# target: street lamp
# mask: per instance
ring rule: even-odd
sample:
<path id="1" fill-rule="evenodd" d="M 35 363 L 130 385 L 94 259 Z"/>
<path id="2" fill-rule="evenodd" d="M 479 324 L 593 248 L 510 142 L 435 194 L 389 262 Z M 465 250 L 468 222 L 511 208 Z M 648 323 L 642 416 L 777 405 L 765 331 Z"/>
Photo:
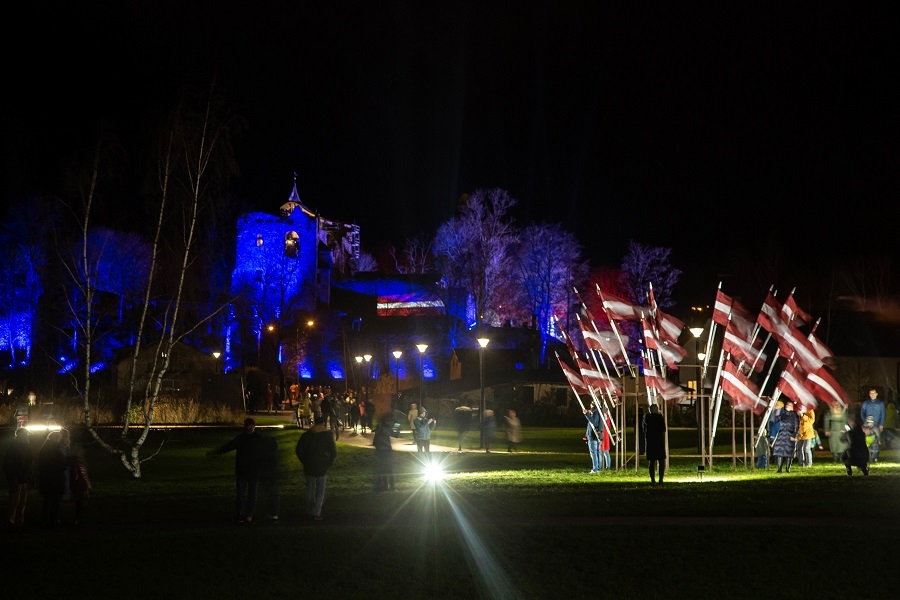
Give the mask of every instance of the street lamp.
<path id="1" fill-rule="evenodd" d="M 490 340 L 482 337 L 477 339 L 480 348 L 479 351 L 480 373 L 480 403 L 479 416 L 481 447 L 484 448 L 484 416 L 486 408 L 485 401 L 484 376 L 484 350 L 487 346 Z"/>
<path id="2" fill-rule="evenodd" d="M 218 364 L 218 360 L 221 355 L 221 353 L 217 351 L 211 353 L 215 360 L 215 373 L 218 374 L 219 372 Z"/>
<path id="3" fill-rule="evenodd" d="M 419 352 L 420 361 L 420 373 L 421 381 L 420 379 L 419 400 L 419 407 L 421 411 L 423 399 L 424 377 L 424 354 L 428 346 L 427 344 L 421 343 L 416 345 Z"/>
<path id="4" fill-rule="evenodd" d="M 369 354 L 364 354 L 363 358 L 366 364 L 366 393 L 365 398 L 366 406 L 369 407 L 369 389 L 371 381 L 371 367 L 370 362 L 373 356 Z"/>
<path id="5" fill-rule="evenodd" d="M 396 392 L 395 399 L 396 397 L 394 408 L 395 410 L 399 409 L 399 360 L 402 355 L 402 351 L 398 350 L 391 352 L 395 358 L 395 368 Z"/>
<path id="6" fill-rule="evenodd" d="M 705 330 L 701 327 L 691 327 L 690 331 L 694 337 L 695 341 L 695 352 L 697 363 L 696 367 L 697 371 L 697 376 L 695 389 L 696 395 L 696 415 L 698 426 L 698 451 L 701 456 L 701 462 L 703 459 L 705 446 L 704 437 L 704 415 L 701 378 L 702 374 L 700 361 L 701 355 L 699 348 L 700 338 Z"/>

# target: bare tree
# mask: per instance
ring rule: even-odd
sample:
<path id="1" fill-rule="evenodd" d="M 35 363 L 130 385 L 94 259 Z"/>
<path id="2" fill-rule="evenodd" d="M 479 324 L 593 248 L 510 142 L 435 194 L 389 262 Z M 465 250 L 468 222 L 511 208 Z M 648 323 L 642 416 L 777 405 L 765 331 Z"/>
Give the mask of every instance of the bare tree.
<path id="1" fill-rule="evenodd" d="M 548 335 L 554 335 L 552 329 L 553 315 L 565 323 L 574 300 L 573 289 L 581 288 L 589 267 L 582 256 L 581 247 L 573 233 L 563 230 L 559 223 L 541 223 L 528 226 L 521 233 L 514 260 L 519 274 L 516 284 L 521 292 L 517 295 L 525 300 L 525 306 L 536 318 L 538 329 L 545 341 Z M 515 301 L 511 300 L 507 303 L 513 305 Z"/>
<path id="2" fill-rule="evenodd" d="M 466 288 L 473 300 L 474 312 L 471 316 L 476 328 L 484 321 L 499 326 L 500 320 L 495 308 L 500 304 L 497 292 L 502 287 L 499 283 L 511 276 L 511 250 L 515 241 L 516 230 L 511 218 L 506 214 L 516 203 L 504 189 L 478 190 L 466 199 L 459 215 L 440 226 L 436 235 L 434 251 L 450 288 Z"/>
<path id="3" fill-rule="evenodd" d="M 403 249 L 398 253 L 396 248 L 392 245 L 390 248 L 390 255 L 394 261 L 394 266 L 399 273 L 408 274 L 422 274 L 428 272 L 432 266 L 431 262 L 433 255 L 433 242 L 427 238 L 424 234 L 418 234 L 412 237 L 407 237 Z"/>
<path id="4" fill-rule="evenodd" d="M 94 439 L 107 451 L 118 456 L 121 462 L 134 478 L 141 478 L 141 463 L 148 459 L 142 452 L 153 422 L 154 412 L 175 344 L 200 324 L 186 323 L 182 316 L 186 280 L 194 258 L 194 251 L 202 205 L 210 200 L 211 181 L 224 158 L 230 154 L 229 133 L 230 118 L 212 88 L 196 113 L 184 104 L 176 111 L 163 139 L 157 166 L 157 214 L 149 259 L 143 281 L 143 302 L 129 374 L 123 424 L 115 443 L 99 435 L 93 419 L 91 380 L 93 347 L 97 333 L 96 302 L 102 278 L 100 272 L 101 261 L 92 249 L 90 224 L 100 177 L 100 152 L 95 160 L 88 183 L 84 187 L 81 205 L 73 211 L 79 224 L 81 242 L 80 253 L 63 261 L 77 293 L 68 295 L 69 309 L 76 316 L 83 357 L 82 382 L 78 389 L 82 396 L 84 420 Z M 144 348 L 145 334 L 152 332 L 160 337 Z M 133 423 L 134 408 L 142 412 L 142 423 Z M 151 314 L 150 306 L 163 304 L 162 314 Z M 138 367 L 145 376 L 138 388 Z"/>
<path id="5" fill-rule="evenodd" d="M 657 303 L 660 308 L 669 308 L 672 304 L 672 292 L 681 275 L 681 271 L 672 267 L 669 261 L 671 252 L 670 248 L 646 246 L 630 240 L 627 253 L 622 263 L 623 284 L 628 293 L 628 299 L 638 303 L 646 303 L 646 297 L 651 283 Z"/>

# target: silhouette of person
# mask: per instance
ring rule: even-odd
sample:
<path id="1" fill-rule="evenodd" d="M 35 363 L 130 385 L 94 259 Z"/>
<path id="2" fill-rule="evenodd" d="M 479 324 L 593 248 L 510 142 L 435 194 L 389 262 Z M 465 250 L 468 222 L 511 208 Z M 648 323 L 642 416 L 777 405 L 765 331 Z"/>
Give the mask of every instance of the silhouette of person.
<path id="1" fill-rule="evenodd" d="M 398 437 L 394 432 L 390 413 L 380 416 L 374 431 L 373 442 L 376 451 L 375 474 L 375 488 L 376 492 L 389 491 L 396 491 L 394 472 L 394 460 L 391 437 Z"/>
<path id="2" fill-rule="evenodd" d="M 235 450 L 235 474 L 236 484 L 235 507 L 235 519 L 241 523 L 251 523 L 254 517 L 261 466 L 264 454 L 265 441 L 262 434 L 257 433 L 255 420 L 251 417 L 244 420 L 243 431 L 225 444 L 208 452 L 208 455 L 219 455 Z"/>
<path id="3" fill-rule="evenodd" d="M 521 421 L 518 417 L 516 411 L 513 409 L 508 409 L 505 418 L 504 416 L 506 434 L 508 446 L 508 452 L 513 452 L 521 441 L 521 430 L 522 428 Z"/>
<path id="4" fill-rule="evenodd" d="M 37 470 L 38 474 L 38 487 L 43 498 L 42 517 L 42 526 L 50 528 L 55 527 L 59 522 L 59 511 L 61 500 L 65 491 L 65 477 L 67 462 L 60 445 L 61 439 L 61 431 L 51 431 L 39 450 Z"/>
<path id="5" fill-rule="evenodd" d="M 24 518 L 28 495 L 28 487 L 33 478 L 32 467 L 32 454 L 29 442 L 29 431 L 23 427 L 16 431 L 14 441 L 10 446 L 4 458 L 4 473 L 7 480 L 9 492 L 8 513 L 8 526 L 12 528 L 24 528 Z"/>
<path id="6" fill-rule="evenodd" d="M 310 518 L 318 521 L 323 519 L 322 515 L 328 471 L 335 461 L 337 455 L 335 442 L 331 433 L 325 426 L 325 417 L 320 414 L 315 414 L 313 427 L 302 434 L 298 441 L 295 452 L 303 467 L 306 480 L 306 497 L 307 511 Z"/>
<path id="7" fill-rule="evenodd" d="M 643 425 L 646 441 L 646 456 L 649 463 L 649 473 L 652 484 L 656 484 L 656 473 L 658 472 L 659 483 L 662 484 L 664 480 L 665 468 L 664 462 L 667 457 L 665 445 L 665 437 L 666 425 L 663 417 L 660 413 L 658 404 L 652 404 L 649 409 L 649 413 L 644 416 Z"/>
<path id="8" fill-rule="evenodd" d="M 866 435 L 861 426 L 853 415 L 849 415 L 847 421 L 847 430 L 845 435 L 845 439 L 848 444 L 848 448 L 844 455 L 844 463 L 848 476 L 852 476 L 852 467 L 856 466 L 865 476 L 869 476 L 869 449 L 866 443 Z"/>

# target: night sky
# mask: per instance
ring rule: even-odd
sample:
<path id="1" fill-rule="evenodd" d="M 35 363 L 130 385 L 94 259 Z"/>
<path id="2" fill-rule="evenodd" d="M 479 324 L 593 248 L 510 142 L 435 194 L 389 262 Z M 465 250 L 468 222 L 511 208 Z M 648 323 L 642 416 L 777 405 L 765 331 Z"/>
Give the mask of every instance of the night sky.
<path id="1" fill-rule="evenodd" d="M 518 200 L 517 222 L 558 221 L 578 236 L 592 264 L 618 266 L 629 240 L 673 248 L 672 263 L 685 272 L 684 283 L 712 299 L 721 276 L 732 277 L 734 256 L 777 255 L 784 271 L 828 270 L 833 259 L 854 251 L 900 255 L 898 24 L 886 3 L 862 8 L 853 3 L 815 3 L 806 7 L 697 5 L 635 8 L 634 3 L 556 2 L 125 2 L 23 7 L 4 43 L 7 65 L 4 120 L 4 177 L 8 201 L 57 187 L 63 159 L 84 143 L 101 121 L 115 128 L 137 156 L 150 115 L 175 102 L 184 86 L 203 87 L 214 75 L 248 125 L 236 144 L 241 173 L 233 192 L 257 209 L 272 212 L 289 197 L 295 171 L 303 203 L 327 217 L 359 223 L 367 250 L 420 233 L 430 234 L 453 214 L 461 193 L 501 186 Z"/>

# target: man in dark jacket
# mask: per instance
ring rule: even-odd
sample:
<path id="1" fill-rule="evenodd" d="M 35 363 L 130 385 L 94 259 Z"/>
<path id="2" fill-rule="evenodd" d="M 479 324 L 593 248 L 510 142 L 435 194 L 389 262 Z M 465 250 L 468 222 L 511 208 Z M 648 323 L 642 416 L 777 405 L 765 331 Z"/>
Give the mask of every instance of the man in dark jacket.
<path id="1" fill-rule="evenodd" d="M 305 475 L 307 483 L 307 508 L 309 516 L 315 520 L 322 520 L 322 508 L 324 500 L 328 469 L 334 464 L 337 455 L 335 442 L 331 433 L 325 426 L 325 415 L 317 414 L 314 421 L 314 426 L 301 435 L 295 450 L 297 456 L 303 465 Z"/>
<path id="2" fill-rule="evenodd" d="M 210 455 L 219 455 L 233 450 L 236 451 L 235 460 L 236 493 L 235 502 L 235 518 L 239 523 L 252 522 L 256 505 L 258 485 L 262 464 L 266 457 L 266 441 L 263 435 L 256 432 L 254 419 L 248 417 L 244 422 L 244 430 L 230 441 L 216 449 L 209 452 Z"/>
<path id="3" fill-rule="evenodd" d="M 666 424 L 657 404 L 651 404 L 649 413 L 644 416 L 643 427 L 646 439 L 646 455 L 649 465 L 649 473 L 652 484 L 656 484 L 656 475 L 658 472 L 659 483 L 663 484 L 665 472 L 665 462 L 667 457 L 665 441 Z"/>

